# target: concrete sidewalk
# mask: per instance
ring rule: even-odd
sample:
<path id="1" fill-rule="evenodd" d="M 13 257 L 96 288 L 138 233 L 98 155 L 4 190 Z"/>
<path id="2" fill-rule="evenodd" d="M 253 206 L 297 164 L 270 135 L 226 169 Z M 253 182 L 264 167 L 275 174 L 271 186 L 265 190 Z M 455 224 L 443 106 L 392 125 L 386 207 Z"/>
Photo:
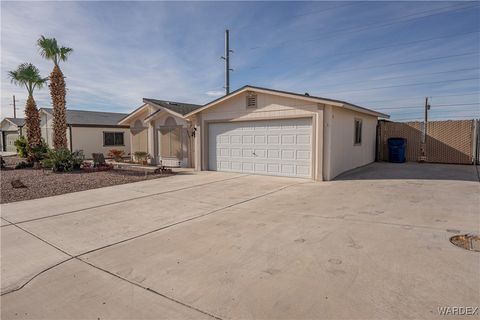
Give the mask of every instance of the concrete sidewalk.
<path id="1" fill-rule="evenodd" d="M 480 304 L 480 254 L 455 247 L 447 240 L 456 233 L 479 232 L 480 222 L 478 212 L 480 188 L 473 167 L 453 166 L 447 176 L 434 165 L 401 167 L 389 164 L 372 164 L 336 181 L 316 183 L 308 180 L 209 172 L 182 175 L 35 200 L 2 205 L 2 318 L 44 319 L 125 318 L 131 319 L 164 318 L 282 318 L 287 319 L 328 318 L 349 319 L 438 318 L 438 306 L 476 306 Z M 385 177 L 392 176 L 392 170 L 407 170 L 409 176 L 380 179 L 382 170 Z M 416 172 L 429 175 L 430 179 L 414 179 Z"/>

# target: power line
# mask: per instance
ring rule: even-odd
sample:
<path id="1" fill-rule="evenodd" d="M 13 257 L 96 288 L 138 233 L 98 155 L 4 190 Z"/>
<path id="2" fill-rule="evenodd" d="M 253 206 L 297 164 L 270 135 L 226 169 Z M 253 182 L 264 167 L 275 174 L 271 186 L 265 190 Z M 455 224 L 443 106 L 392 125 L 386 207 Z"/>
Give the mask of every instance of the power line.
<path id="1" fill-rule="evenodd" d="M 480 105 L 480 103 L 464 103 L 460 104 L 443 104 L 433 105 L 431 106 L 436 108 L 439 107 L 448 107 L 463 106 L 467 106 Z M 387 108 L 380 107 L 375 108 L 381 110 L 386 110 L 405 109 L 422 108 L 425 106 L 405 106 L 403 107 L 385 107 Z"/>
<path id="2" fill-rule="evenodd" d="M 270 46 L 271 47 L 279 47 L 284 45 L 290 42 L 300 42 L 298 41 L 307 42 L 311 42 L 327 38 L 335 35 L 338 33 L 342 33 L 350 31 L 354 32 L 367 30 L 373 27 L 381 28 L 399 23 L 416 20 L 417 19 L 428 17 L 440 14 L 464 10 L 469 8 L 478 7 L 476 3 L 475 5 L 469 6 L 456 7 L 450 10 L 445 10 L 449 7 L 444 7 L 440 8 L 432 9 L 403 16 L 398 19 L 394 21 L 390 21 L 386 23 L 372 24 L 362 27 L 347 28 L 334 31 L 324 32 L 324 36 L 305 40 L 289 40 L 283 41 L 276 45 Z M 433 14 L 420 16 L 409 19 L 403 20 L 405 18 L 425 13 L 433 12 L 433 11 L 444 10 L 439 12 L 435 12 Z M 263 46 L 261 44 L 260 46 L 256 46 L 256 48 Z"/>
<path id="3" fill-rule="evenodd" d="M 348 3 L 346 4 L 337 6 L 323 9 L 321 10 L 312 11 L 300 14 L 290 16 L 290 18 L 302 17 L 303 16 L 322 13 L 337 9 L 354 5 L 356 3 Z M 252 24 L 238 28 L 234 28 L 236 29 L 232 31 L 238 32 L 240 30 L 250 29 L 253 27 L 258 27 L 258 25 L 250 25 Z M 272 24 L 267 27 L 271 28 L 280 25 L 285 25 L 285 21 L 283 19 L 281 22 Z M 253 50 L 264 46 L 258 46 L 249 48 L 251 50 Z"/>
<path id="4" fill-rule="evenodd" d="M 355 70 L 368 69 L 373 68 L 384 67 L 414 63 L 428 61 L 446 59 L 456 57 L 472 55 L 477 55 L 480 53 L 476 52 L 468 52 L 466 53 L 458 54 L 443 56 L 433 57 L 406 61 L 394 63 L 379 65 L 373 65 L 361 67 L 346 69 L 339 70 L 332 73 L 341 73 L 350 71 Z"/>
<path id="5" fill-rule="evenodd" d="M 395 47 L 400 46 L 404 47 L 407 45 L 427 42 L 435 40 L 449 38 L 454 37 L 458 37 L 475 33 L 479 33 L 480 31 L 478 30 L 474 30 L 476 31 L 472 31 L 463 33 L 446 35 L 435 37 L 425 39 L 421 39 L 412 41 L 399 43 L 383 46 L 365 49 L 364 50 L 360 50 L 344 52 L 336 53 L 336 55 L 347 55 L 360 53 L 365 52 L 378 50 Z"/>
<path id="6" fill-rule="evenodd" d="M 374 103 L 383 102 L 401 101 L 406 100 L 412 100 L 417 99 L 424 98 L 424 96 L 418 96 L 414 97 L 406 98 L 401 98 L 385 100 L 378 100 L 364 101 L 360 103 L 362 104 Z M 476 91 L 477 92 L 472 92 L 457 94 L 442 95 L 428 96 L 431 98 L 450 97 L 467 96 L 473 95 L 476 95 L 480 97 L 480 92 Z"/>
<path id="7" fill-rule="evenodd" d="M 454 110 L 438 110 L 434 111 L 436 112 L 435 114 L 451 113 L 468 112 L 478 112 L 477 109 L 471 110 L 473 109 L 467 109 L 463 108 L 459 110 L 458 109 Z M 406 116 L 414 114 L 414 115 L 420 113 L 424 111 L 420 110 L 415 110 L 417 111 L 398 112 L 391 112 L 392 115 L 399 116 Z"/>
<path id="8" fill-rule="evenodd" d="M 292 18 L 304 16 L 313 14 L 322 13 L 332 10 L 345 7 L 351 6 L 355 3 L 349 3 L 338 6 L 324 9 L 321 10 L 313 11 L 312 11 L 305 13 L 291 16 Z M 284 22 L 283 23 L 284 25 Z"/>
<path id="9" fill-rule="evenodd" d="M 442 120 L 437 118 L 440 117 L 446 117 L 450 118 L 446 120 L 453 119 L 462 119 L 469 120 L 480 117 L 480 115 L 468 116 L 461 116 L 463 115 L 455 116 L 450 116 L 436 115 L 436 118 L 438 119 L 431 119 L 435 117 L 435 115 L 432 115 L 430 119 L 431 120 Z M 398 118 L 400 119 L 395 118 L 396 121 L 423 121 L 421 120 L 417 120 L 423 116 L 418 116 L 420 117 L 414 117 L 402 118 Z"/>
<path id="10" fill-rule="evenodd" d="M 345 93 L 353 92 L 357 92 L 373 90 L 391 88 L 409 86 L 413 86 L 431 84 L 453 82 L 458 81 L 456 82 L 465 81 L 476 80 L 480 80 L 479 76 L 474 78 L 453 79 L 452 79 L 440 81 L 428 82 L 424 82 L 405 84 L 397 85 L 368 88 L 356 89 L 353 90 L 339 91 L 331 93 L 332 94 Z"/>
<path id="11" fill-rule="evenodd" d="M 342 33 L 350 31 L 354 31 L 354 32 L 367 30 L 373 27 L 377 28 L 381 28 L 392 25 L 404 22 L 412 21 L 417 19 L 429 17 L 445 13 L 449 13 L 463 10 L 479 6 L 477 4 L 469 6 L 459 6 L 459 8 L 454 8 L 451 10 L 446 10 L 427 15 L 423 15 L 416 17 L 404 20 L 403 18 L 405 18 L 425 13 L 446 9 L 446 7 L 442 8 L 432 9 L 421 12 L 418 12 L 400 17 L 400 19 L 395 20 L 391 20 L 387 23 L 375 24 L 366 25 L 366 26 L 358 28 L 348 28 L 339 30 L 332 32 L 325 32 L 324 34 L 329 35 L 327 36 L 333 35 L 338 33 Z M 307 41 L 315 41 L 320 39 L 324 39 L 324 37 L 319 38 L 315 38 Z"/>
<path id="12" fill-rule="evenodd" d="M 326 87 L 342 85 L 349 84 L 355 84 L 369 82 L 380 81 L 396 79 L 407 78 L 424 76 L 429 75 L 443 74 L 457 72 L 468 71 L 479 70 L 480 68 L 480 67 L 471 67 L 469 68 L 465 68 L 452 70 L 436 72 L 428 73 L 422 73 L 410 75 L 406 75 L 391 77 L 387 77 L 375 79 L 371 79 L 359 81 L 347 82 L 335 83 L 326 85 L 322 85 L 318 87 Z"/>
<path id="13" fill-rule="evenodd" d="M 449 38 L 454 37 L 459 37 L 479 33 L 480 31 L 476 30 L 477 31 L 472 31 L 464 33 L 440 36 L 427 39 L 416 40 L 408 42 L 398 43 L 379 47 L 363 49 L 363 50 L 350 51 L 346 52 L 336 52 L 334 56 L 346 56 L 366 52 L 384 49 L 401 46 L 403 47 L 407 47 L 418 43 L 422 43 L 434 40 Z M 274 61 L 275 64 L 277 64 L 285 62 L 292 61 L 291 57 L 286 59 L 282 59 Z M 248 69 L 258 69 L 264 67 L 259 65 L 247 68 Z M 309 61 L 314 63 L 318 61 L 317 59 Z M 255 47 L 258 48 L 260 47 Z"/>

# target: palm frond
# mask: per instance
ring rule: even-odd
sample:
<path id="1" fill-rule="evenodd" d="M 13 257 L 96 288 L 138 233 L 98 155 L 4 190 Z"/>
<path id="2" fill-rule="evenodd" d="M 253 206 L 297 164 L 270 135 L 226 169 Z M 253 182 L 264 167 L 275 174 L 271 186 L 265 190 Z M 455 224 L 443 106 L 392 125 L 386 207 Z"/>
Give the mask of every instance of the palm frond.
<path id="1" fill-rule="evenodd" d="M 35 87 L 40 88 L 46 83 L 47 78 L 42 78 L 39 69 L 31 63 L 23 63 L 18 66 L 16 70 L 9 71 L 9 76 L 12 82 L 17 85 L 21 85 L 26 87 L 31 96 Z"/>
<path id="2" fill-rule="evenodd" d="M 48 60 L 56 61 L 59 49 L 55 39 L 53 38 L 46 38 L 42 35 L 37 41 L 37 44 L 39 48 L 40 54 L 42 57 Z"/>
<path id="3" fill-rule="evenodd" d="M 67 60 L 69 55 L 73 52 L 73 49 L 68 47 L 64 47 L 62 46 L 59 51 L 60 51 L 60 53 L 59 57 L 61 61 L 65 61 Z"/>
<path id="4" fill-rule="evenodd" d="M 47 38 L 42 35 L 37 41 L 37 45 L 38 45 L 41 56 L 46 59 L 53 61 L 55 65 L 58 65 L 59 61 L 66 61 L 68 57 L 73 50 L 72 48 L 64 47 L 59 47 L 56 38 Z"/>

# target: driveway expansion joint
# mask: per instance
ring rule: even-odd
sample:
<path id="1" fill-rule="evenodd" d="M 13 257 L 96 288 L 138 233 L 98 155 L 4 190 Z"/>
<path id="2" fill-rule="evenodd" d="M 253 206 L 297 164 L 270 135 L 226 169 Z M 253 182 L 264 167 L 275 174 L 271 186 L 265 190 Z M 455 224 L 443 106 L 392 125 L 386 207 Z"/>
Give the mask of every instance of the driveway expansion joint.
<path id="1" fill-rule="evenodd" d="M 60 248 L 29 231 L 17 225 L 17 224 L 4 219 L 12 225 L 27 233 L 48 245 L 56 249 L 70 257 L 39 272 L 19 287 L 3 293 L 0 296 L 12 293 L 18 291 L 23 288 L 37 277 L 52 269 L 61 265 L 64 263 L 74 259 L 96 269 L 104 272 L 124 281 L 176 303 L 211 317 L 215 319 L 222 320 L 222 318 L 204 311 L 161 293 L 148 287 L 145 287 L 140 284 L 120 276 L 112 272 L 97 266 L 80 258 L 82 256 L 110 247 L 148 235 L 174 226 L 198 219 L 221 211 L 245 203 L 279 192 L 288 188 L 300 185 L 314 183 L 310 181 L 303 182 L 285 185 L 274 190 L 237 202 L 227 205 L 187 219 L 158 228 L 136 236 L 125 239 L 76 255 L 72 255 Z M 247 176 L 243 175 L 231 178 L 204 184 L 202 185 L 223 181 Z M 188 189 L 193 187 L 183 188 L 181 189 Z"/>
<path id="2" fill-rule="evenodd" d="M 25 220 L 16 222 L 16 224 L 21 224 L 51 218 L 75 213 L 83 211 L 105 207 L 112 205 L 143 199 L 164 194 L 191 189 L 192 188 L 200 187 L 212 184 L 249 176 L 250 175 L 241 175 L 225 179 L 217 180 L 205 183 L 192 186 L 169 190 L 151 194 L 148 194 L 132 198 L 99 205 L 80 209 L 69 211 L 59 213 L 51 215 L 35 218 Z M 13 223 L 6 220 L 7 219 L 1 218 L 3 219 L 13 225 Z M 5 225 L 0 227 L 5 227 Z"/>

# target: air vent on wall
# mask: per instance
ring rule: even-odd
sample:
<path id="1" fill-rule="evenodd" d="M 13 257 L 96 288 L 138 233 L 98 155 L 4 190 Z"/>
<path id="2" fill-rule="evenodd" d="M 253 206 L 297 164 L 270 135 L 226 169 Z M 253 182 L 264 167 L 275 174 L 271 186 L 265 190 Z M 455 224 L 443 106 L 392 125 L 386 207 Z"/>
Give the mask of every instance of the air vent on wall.
<path id="1" fill-rule="evenodd" d="M 247 93 L 246 100 L 246 107 L 249 108 L 257 108 L 257 95 L 254 93 Z"/>

